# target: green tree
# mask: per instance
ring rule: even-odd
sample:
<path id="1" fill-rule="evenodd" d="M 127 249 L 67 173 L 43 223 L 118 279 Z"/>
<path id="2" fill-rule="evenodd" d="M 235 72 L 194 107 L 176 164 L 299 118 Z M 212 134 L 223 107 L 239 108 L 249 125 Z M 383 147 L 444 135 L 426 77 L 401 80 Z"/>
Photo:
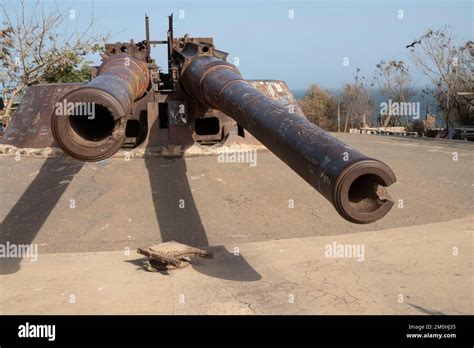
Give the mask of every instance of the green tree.
<path id="1" fill-rule="evenodd" d="M 93 66 L 93 62 L 86 59 L 88 51 L 75 52 L 65 47 L 61 53 L 63 59 L 57 60 L 51 59 L 52 63 L 47 65 L 41 78 L 42 82 L 53 83 L 87 82 L 90 78 L 91 70 Z M 90 53 L 95 53 L 103 50 L 103 46 L 97 44 L 90 48 Z"/>
<path id="2" fill-rule="evenodd" d="M 319 86 L 314 84 L 309 89 L 300 102 L 300 106 L 303 112 L 309 120 L 321 128 L 328 131 L 333 131 L 337 130 L 337 100 L 326 90 L 321 89 Z"/>
<path id="3" fill-rule="evenodd" d="M 73 8 L 62 9 L 52 4 L 46 6 L 39 0 L 34 3 L 21 0 L 14 10 L 7 9 L 5 5 L 0 2 L 0 13 L 2 17 L 2 29 L 0 29 L 0 77 L 3 90 L 3 97 L 6 105 L 5 114 L 9 114 L 15 97 L 22 94 L 27 86 L 43 82 L 63 82 L 84 81 L 89 74 L 90 63 L 86 59 L 87 53 L 100 51 L 99 43 L 101 39 L 93 34 L 93 26 L 94 20 L 92 15 L 88 26 L 80 31 L 67 32 L 68 23 L 75 24 L 76 16 Z"/>

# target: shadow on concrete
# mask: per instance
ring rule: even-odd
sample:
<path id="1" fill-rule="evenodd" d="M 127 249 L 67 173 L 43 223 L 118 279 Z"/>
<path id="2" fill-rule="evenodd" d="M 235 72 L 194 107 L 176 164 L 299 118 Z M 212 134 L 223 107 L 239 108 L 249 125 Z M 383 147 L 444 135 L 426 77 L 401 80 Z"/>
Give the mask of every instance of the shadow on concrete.
<path id="1" fill-rule="evenodd" d="M 148 157 L 145 162 L 149 177 L 156 217 L 160 228 L 161 242 L 175 241 L 198 247 L 209 247 L 208 239 L 194 200 L 188 180 L 185 160 L 181 157 L 166 158 Z M 47 158 L 38 173 L 26 190 L 12 208 L 2 223 L 0 231 L 0 245 L 18 245 L 31 244 L 74 177 L 84 166 L 83 162 L 70 159 Z M 221 247 L 217 247 L 216 259 L 197 262 L 193 266 L 197 271 L 210 276 L 229 280 L 250 281 L 258 280 L 262 277 L 253 269 L 243 257 L 237 256 Z M 20 268 L 21 258 L 0 258 L 0 274 L 9 274 L 17 272 Z"/>
<path id="2" fill-rule="evenodd" d="M 166 158 L 150 157 L 145 159 L 146 167 L 148 171 L 156 217 L 159 224 L 162 242 L 165 242 L 173 240 L 182 243 L 198 247 L 208 246 L 208 239 L 198 213 L 188 181 L 186 173 L 186 165 L 184 159 L 180 157 Z"/>
<path id="3" fill-rule="evenodd" d="M 139 259 L 128 260 L 124 261 L 131 264 L 135 266 L 137 271 L 144 271 L 144 258 L 137 258 Z M 155 272 L 158 273 L 159 273 L 163 275 L 169 275 L 169 271 L 164 269 L 159 269 Z"/>
<path id="4" fill-rule="evenodd" d="M 208 239 L 194 200 L 188 180 L 185 160 L 181 157 L 164 158 L 154 157 L 146 157 L 145 162 L 149 177 L 155 211 L 160 230 L 162 242 L 175 241 L 196 247 L 209 247 Z M 262 278 L 246 261 L 243 257 L 236 257 L 231 253 L 227 253 L 233 262 L 221 257 L 197 263 L 192 267 L 201 273 L 211 276 L 226 279 L 245 281 L 253 281 Z M 221 249 L 219 255 L 223 254 Z"/>
<path id="5" fill-rule="evenodd" d="M 191 265 L 195 270 L 212 277 L 228 280 L 241 281 L 256 281 L 261 279 L 261 275 L 256 271 L 250 265 L 242 255 L 234 255 L 233 251 L 229 251 L 223 246 L 214 246 L 205 249 L 212 251 L 214 255 L 214 259 L 207 259 L 196 257 L 191 257 Z"/>
<path id="6" fill-rule="evenodd" d="M 143 269 L 143 260 L 145 259 L 141 258 L 136 258 L 138 259 L 128 260 L 124 261 L 133 265 L 137 266 L 137 270 L 139 269 Z"/>
<path id="7" fill-rule="evenodd" d="M 428 309 L 425 308 L 420 306 L 409 303 L 407 304 L 425 314 L 432 315 L 445 315 L 447 314 L 439 311 L 436 311 Z"/>
<path id="8" fill-rule="evenodd" d="M 85 163 L 69 159 L 47 158 L 36 176 L 26 190 L 15 204 L 3 221 L 0 228 L 0 245 L 6 246 L 31 244 L 37 234 L 74 177 L 80 170 Z M 21 257 L 0 258 L 0 274 L 9 274 L 17 272 L 20 269 Z M 37 252 L 41 252 L 40 247 Z"/>
<path id="9" fill-rule="evenodd" d="M 216 246 L 204 248 L 214 253 L 214 258 L 210 259 L 197 257 L 190 257 L 190 266 L 197 271 L 208 276 L 226 280 L 243 281 L 256 281 L 261 279 L 260 274 L 255 271 L 241 255 L 235 255 L 231 253 L 223 246 Z M 144 258 L 137 258 L 139 259 L 128 260 L 124 261 L 135 266 L 137 270 L 144 270 Z M 157 272 L 163 275 L 169 275 L 175 272 L 180 272 L 180 269 L 173 269 L 158 269 Z"/>

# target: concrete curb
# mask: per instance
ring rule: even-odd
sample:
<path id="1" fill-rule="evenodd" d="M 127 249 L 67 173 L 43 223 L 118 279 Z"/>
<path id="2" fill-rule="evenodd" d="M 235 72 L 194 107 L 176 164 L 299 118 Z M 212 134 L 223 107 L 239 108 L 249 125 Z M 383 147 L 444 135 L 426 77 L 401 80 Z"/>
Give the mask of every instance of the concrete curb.
<path id="1" fill-rule="evenodd" d="M 40 254 L 37 262 L 23 260 L 20 272 L 1 276 L 1 314 L 8 314 L 419 314 L 473 314 L 473 246 L 474 216 L 446 222 L 372 232 L 294 239 L 276 240 L 212 248 L 216 256 L 213 260 L 195 259 L 192 266 L 165 274 L 146 272 L 140 267 L 141 257 L 132 250 L 128 253 L 123 251 L 87 253 Z M 364 248 L 364 254 L 331 257 L 329 250 L 335 245 L 358 245 Z"/>

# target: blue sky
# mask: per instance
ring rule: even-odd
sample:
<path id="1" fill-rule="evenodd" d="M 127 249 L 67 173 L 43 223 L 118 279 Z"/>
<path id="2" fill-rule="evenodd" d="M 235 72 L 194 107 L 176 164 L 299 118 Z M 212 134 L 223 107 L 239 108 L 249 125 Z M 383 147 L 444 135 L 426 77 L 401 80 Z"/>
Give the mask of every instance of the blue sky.
<path id="1" fill-rule="evenodd" d="M 80 27 L 89 20 L 92 6 L 96 20 L 95 31 L 99 33 L 111 32 L 113 41 L 127 41 L 132 38 L 138 41 L 145 39 L 144 24 L 145 11 L 151 18 L 151 35 L 153 39 L 165 39 L 167 25 L 167 15 L 173 12 L 175 16 L 175 37 L 187 33 L 193 36 L 213 36 L 216 48 L 229 52 L 230 58 L 239 57 L 239 67 L 244 77 L 251 79 L 265 78 L 285 80 L 292 89 L 304 89 L 314 82 L 326 88 L 337 88 L 352 79 L 357 65 L 365 76 L 371 77 L 376 63 L 383 59 L 397 58 L 408 61 L 408 50 L 404 48 L 428 28 L 440 28 L 447 24 L 451 25 L 459 41 L 463 42 L 474 38 L 474 2 L 466 0 L 438 1 L 434 0 L 394 1 L 241 1 L 168 1 L 133 0 L 76 0 L 73 7 L 76 12 L 76 24 Z M 158 66 L 166 66 L 164 50 L 155 50 L 154 56 L 158 61 Z M 422 86 L 427 82 L 413 70 L 415 82 Z M 17 2 L 12 0 L 0 0 L 5 2 L 13 8 Z M 349 67 L 343 67 L 343 57 L 349 57 Z M 61 6 L 72 5 L 67 1 L 58 1 Z M 290 10 L 294 11 L 294 19 L 289 18 Z M 403 19 L 399 19 L 399 10 L 403 10 Z M 179 14 L 184 12 L 184 18 L 180 19 Z"/>

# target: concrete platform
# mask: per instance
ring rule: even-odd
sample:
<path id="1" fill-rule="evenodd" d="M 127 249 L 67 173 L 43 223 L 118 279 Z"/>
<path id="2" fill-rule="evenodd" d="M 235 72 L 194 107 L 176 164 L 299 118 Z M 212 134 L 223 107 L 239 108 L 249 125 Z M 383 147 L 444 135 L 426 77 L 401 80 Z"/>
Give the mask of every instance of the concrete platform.
<path id="1" fill-rule="evenodd" d="M 329 203 L 269 151 L 258 152 L 256 167 L 243 163 L 219 163 L 216 156 L 177 158 L 133 158 L 129 161 L 119 157 L 96 163 L 82 163 L 70 159 L 23 156 L 17 162 L 14 155 L 0 155 L 0 220 L 0 244 L 35 244 L 40 255 L 37 262 L 17 258 L 0 260 L 0 313 L 319 313 L 323 314 L 344 313 L 472 313 L 473 286 L 472 237 L 474 210 L 474 144 L 467 142 L 351 134 L 338 134 L 341 139 L 363 152 L 386 162 L 396 173 L 398 182 L 389 189 L 396 204 L 390 213 L 380 221 L 369 225 L 356 225 L 343 220 Z M 140 268 L 136 248 L 170 240 L 212 249 L 216 252 L 215 260 L 198 260 L 199 264 L 165 275 L 145 272 Z M 325 257 L 325 247 L 333 242 L 364 247 L 364 260 Z M 233 256 L 235 247 L 240 249 L 241 256 Z M 71 294 L 75 296 L 75 303 L 69 303 Z"/>
<path id="2" fill-rule="evenodd" d="M 258 152 L 256 167 L 243 163 L 218 163 L 217 156 L 194 157 L 173 159 L 153 158 L 133 158 L 129 162 L 119 157 L 96 163 L 82 163 L 71 159 L 22 157 L 17 163 L 14 156 L 0 156 L 0 220 L 3 220 L 0 235 L 0 244 L 10 241 L 17 243 L 38 243 L 41 252 L 80 252 L 121 250 L 125 247 L 134 248 L 162 241 L 174 240 L 195 246 L 237 244 L 268 240 L 342 234 L 418 225 L 461 218 L 474 215 L 474 143 L 452 142 L 367 135 L 347 134 L 339 136 L 349 144 L 367 154 L 384 161 L 393 168 L 398 180 L 389 190 L 396 203 L 391 212 L 381 220 L 369 225 L 358 225 L 347 222 L 339 216 L 332 205 L 281 161 L 268 151 Z M 458 161 L 453 161 L 453 152 L 457 153 Z M 184 202 L 184 208 L 180 208 L 179 202 Z"/>
<path id="3" fill-rule="evenodd" d="M 194 259 L 194 265 L 163 274 L 148 272 L 140 268 L 140 257 L 132 250 L 128 256 L 126 252 L 62 253 L 40 255 L 36 262 L 24 260 L 20 272 L 1 276 L 1 314 L 268 314 L 472 314 L 473 268 L 472 262 L 474 217 L 447 222 L 374 232 L 239 244 L 240 255 L 234 255 L 234 245 L 210 248 L 216 253 L 214 260 Z M 364 246 L 362 257 L 328 257 L 327 245 L 356 244 Z"/>

